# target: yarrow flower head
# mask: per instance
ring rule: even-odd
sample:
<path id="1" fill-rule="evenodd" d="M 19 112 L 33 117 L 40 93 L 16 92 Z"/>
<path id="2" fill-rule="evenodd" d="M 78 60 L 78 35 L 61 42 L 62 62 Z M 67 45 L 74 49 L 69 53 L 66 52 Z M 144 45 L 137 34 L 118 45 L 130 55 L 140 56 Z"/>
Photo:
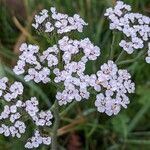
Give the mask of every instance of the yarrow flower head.
<path id="1" fill-rule="evenodd" d="M 26 73 L 25 78 L 24 76 L 25 81 L 29 81 L 33 80 L 37 83 L 41 82 L 45 83 L 50 82 L 50 78 L 49 77 L 50 73 L 50 69 L 48 67 L 44 67 L 41 63 L 43 62 L 39 60 L 39 47 L 36 45 L 28 45 L 25 43 L 23 43 L 20 48 L 21 54 L 19 57 L 19 59 L 16 66 L 14 67 L 13 71 L 18 75 L 25 73 Z"/>
<path id="2" fill-rule="evenodd" d="M 108 115 L 110 116 L 114 114 L 118 114 L 121 109 L 121 106 L 125 108 L 127 108 L 127 104 L 130 102 L 128 97 L 127 96 L 128 93 L 134 93 L 135 88 L 135 84 L 131 81 L 131 75 L 126 71 L 128 70 L 123 70 L 119 69 L 113 61 L 108 61 L 108 63 L 101 66 L 101 70 L 97 72 L 98 79 L 97 80 L 97 84 L 101 85 L 103 88 L 104 93 L 101 93 L 96 96 L 95 106 L 96 106 L 98 111 L 100 112 L 104 112 Z"/>
<path id="3" fill-rule="evenodd" d="M 20 138 L 26 131 L 26 124 L 23 119 L 23 117 L 28 116 L 32 122 L 34 122 L 36 126 L 42 126 L 40 127 L 49 126 L 52 124 L 51 120 L 53 117 L 53 116 L 50 110 L 46 111 L 39 111 L 38 104 L 39 104 L 37 99 L 35 98 L 37 97 L 33 97 L 29 100 L 21 100 L 21 95 L 22 97 L 24 88 L 21 82 L 17 82 L 17 81 L 10 85 L 8 82 L 8 80 L 5 76 L 4 78 L 0 79 L 0 91 L 1 93 L 0 98 L 3 102 L 4 105 L 5 103 L 3 110 L 0 114 L 0 119 L 2 123 L 3 120 L 3 122 L 0 126 L 0 134 L 2 134 L 7 137 L 10 136 Z M 46 141 L 46 140 L 45 138 L 49 138 L 47 139 L 48 140 L 50 140 L 50 138 L 51 137 L 44 137 L 44 139 L 42 140 Z M 48 143 L 49 143 L 50 145 L 50 141 L 49 142 L 44 142 L 43 143 L 48 145 Z M 7 125 L 8 122 L 10 122 L 10 125 Z M 25 116 L 22 115 L 24 114 Z M 5 123 L 6 121 L 6 125 Z"/>
<path id="4" fill-rule="evenodd" d="M 113 30 L 118 30 L 124 34 L 127 38 L 127 40 L 121 40 L 119 44 L 128 54 L 132 54 L 136 49 L 143 49 L 146 44 L 147 44 L 146 42 L 150 40 L 150 17 L 137 13 L 132 13 L 131 10 L 131 6 L 125 4 L 121 1 L 117 1 L 115 7 L 113 8 L 109 8 L 107 9 L 105 14 L 104 15 L 109 18 L 110 24 L 110 29 Z"/>
<path id="5" fill-rule="evenodd" d="M 76 30 L 79 32 L 82 32 L 83 30 L 83 26 L 85 26 L 87 25 L 81 17 L 77 14 L 76 14 L 72 17 L 71 17 L 66 14 L 58 13 L 56 9 L 57 8 L 51 7 L 50 10 L 51 15 L 47 14 L 49 13 L 49 11 L 45 9 L 40 12 L 40 14 L 35 16 L 35 23 L 32 24 L 32 26 L 36 29 L 40 28 L 40 27 L 43 23 L 45 27 L 45 32 L 48 33 L 52 32 L 54 29 L 59 34 L 61 34 L 69 32 Z"/>
<path id="6" fill-rule="evenodd" d="M 53 71 L 56 76 L 54 80 L 57 83 L 64 82 L 64 89 L 62 92 L 58 92 L 56 96 L 56 97 L 59 101 L 60 106 L 61 105 L 66 104 L 72 102 L 72 100 L 81 101 L 82 97 L 84 99 L 88 99 L 90 94 L 87 89 L 90 85 L 89 86 L 88 80 L 90 80 L 90 78 L 89 76 L 84 74 L 86 63 L 89 60 L 96 60 L 97 58 L 100 54 L 100 47 L 99 49 L 96 45 L 95 47 L 88 38 L 80 41 L 76 40 L 69 39 L 68 37 L 64 37 L 63 39 L 59 40 L 59 48 L 64 52 L 62 58 L 63 56 L 63 60 L 65 63 L 63 71 L 58 68 L 55 68 L 54 71 Z M 79 61 L 76 61 L 78 62 L 72 60 L 72 55 L 75 54 L 77 55 L 77 53 L 83 53 L 83 57 L 82 55 Z"/>
<path id="7" fill-rule="evenodd" d="M 84 73 L 86 64 L 88 60 L 96 60 L 99 55 L 100 57 L 100 48 L 96 46 L 93 45 L 91 41 L 87 38 L 84 39 L 79 41 L 77 40 L 73 40 L 66 36 L 63 37 L 63 38 L 59 40 L 57 45 L 50 47 L 41 54 L 39 52 L 39 47 L 35 45 L 31 45 L 27 46 L 27 44 L 22 44 L 20 49 L 23 53 L 19 56 L 19 60 L 17 64 L 14 68 L 14 71 L 17 75 L 25 73 L 25 78 L 24 76 L 25 81 L 29 81 L 32 80 L 38 83 L 40 82 L 47 83 L 51 81 L 50 76 L 51 69 L 56 76 L 53 81 L 57 83 L 64 82 L 64 90 L 62 93 L 60 92 L 57 93 L 56 97 L 59 101 L 59 105 L 66 104 L 68 103 L 66 102 L 70 102 L 74 99 L 78 100 L 79 102 L 82 98 L 87 99 L 89 98 L 89 92 L 87 91 L 87 87 L 91 85 L 87 81 L 90 80 L 90 76 L 86 75 L 85 77 Z M 60 63 L 59 60 L 59 55 L 60 51 L 62 54 L 62 59 L 60 59 L 64 62 L 64 66 L 63 64 L 60 69 L 58 68 Z M 74 55 L 81 55 L 78 61 L 73 60 Z M 78 87 L 80 87 L 79 91 Z M 28 71 L 25 70 L 28 69 Z M 22 70 L 24 71 L 19 71 Z M 97 87 L 98 89 L 98 84 Z"/>
<path id="8" fill-rule="evenodd" d="M 34 137 L 31 137 L 25 145 L 25 149 L 26 148 L 30 149 L 40 147 L 38 146 L 42 144 L 49 145 L 51 144 L 51 138 L 47 136 L 45 137 L 46 136 L 41 136 L 40 132 L 37 130 L 35 130 L 35 132 L 33 136 Z"/>

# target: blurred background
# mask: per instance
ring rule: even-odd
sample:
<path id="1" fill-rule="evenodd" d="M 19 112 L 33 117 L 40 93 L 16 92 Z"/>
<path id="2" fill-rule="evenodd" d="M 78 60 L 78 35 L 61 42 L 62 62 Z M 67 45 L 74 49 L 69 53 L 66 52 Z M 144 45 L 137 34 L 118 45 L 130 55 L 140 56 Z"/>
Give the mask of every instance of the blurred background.
<path id="1" fill-rule="evenodd" d="M 128 69 L 131 74 L 136 85 L 136 93 L 130 97 L 131 102 L 127 110 L 123 109 L 118 116 L 109 117 L 96 111 L 94 107 L 94 97 L 91 96 L 89 101 L 83 101 L 79 103 L 73 103 L 69 110 L 70 105 L 61 108 L 61 122 L 59 130 L 59 139 L 58 141 L 60 150 L 139 150 L 150 150 L 150 65 L 145 63 L 144 57 L 135 59 L 139 52 L 138 50 L 132 55 L 124 54 L 120 61 L 129 60 L 135 60 L 125 64 L 120 63 L 118 67 Z M 67 13 L 72 16 L 75 13 L 79 13 L 85 21 L 89 23 L 84 32 L 76 35 L 77 39 L 89 37 L 91 41 L 101 48 L 101 57 L 95 62 L 88 63 L 87 68 L 87 73 L 95 73 L 99 68 L 99 66 L 108 60 L 112 38 L 112 33 L 109 29 L 109 22 L 103 15 L 107 7 L 112 6 L 115 2 L 115 0 L 0 0 L 0 76 L 7 76 L 12 80 L 18 80 L 24 82 L 22 78 L 14 75 L 11 70 L 14 65 L 15 65 L 19 52 L 18 48 L 20 47 L 21 43 L 26 42 L 40 45 L 41 51 L 47 47 L 48 45 L 47 39 L 42 36 L 38 36 L 32 28 L 31 25 L 35 14 L 44 8 L 48 9 L 52 6 L 55 6 L 59 12 Z M 28 98 L 35 95 L 40 101 L 40 107 L 47 110 L 49 102 L 53 103 L 55 94 L 55 88 L 50 85 L 39 85 L 32 83 L 24 83 L 26 89 L 24 97 Z M 30 128 L 21 139 L 6 138 L 0 134 L 0 150 L 24 150 L 24 144 L 26 139 L 30 136 L 33 129 L 29 123 Z M 148 16 L 150 16 L 150 0 L 124 0 L 124 2 L 131 5 L 134 12 L 138 12 Z M 123 35 L 120 33 L 115 33 L 117 34 L 114 47 L 114 60 L 116 60 L 121 51 L 118 44 Z M 38 150 L 47 150 L 51 147 L 41 146 Z"/>

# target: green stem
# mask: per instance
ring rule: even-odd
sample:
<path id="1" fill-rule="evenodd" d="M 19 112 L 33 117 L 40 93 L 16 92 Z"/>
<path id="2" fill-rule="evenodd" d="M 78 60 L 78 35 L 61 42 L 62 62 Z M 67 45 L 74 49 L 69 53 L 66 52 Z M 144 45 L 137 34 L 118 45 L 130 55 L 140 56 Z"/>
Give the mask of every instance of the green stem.
<path id="1" fill-rule="evenodd" d="M 113 59 L 114 54 L 114 50 L 115 44 L 116 35 L 115 31 L 112 32 L 113 35 L 112 39 L 111 48 L 109 56 L 110 59 Z"/>
<path id="2" fill-rule="evenodd" d="M 136 126 L 140 121 L 141 119 L 144 115 L 149 109 L 150 107 L 150 103 L 146 103 L 137 113 L 134 117 L 130 124 L 128 126 L 128 133 L 130 133 Z"/>
<path id="3" fill-rule="evenodd" d="M 56 99 L 55 101 L 53 109 L 53 112 L 55 120 L 52 132 L 52 148 L 51 146 L 52 150 L 57 150 L 58 149 L 57 138 L 57 131 L 59 127 L 60 120 L 59 113 L 59 107 L 58 102 Z"/>
<path id="4" fill-rule="evenodd" d="M 72 103 L 65 109 L 65 110 L 60 113 L 60 116 L 63 116 L 69 112 L 77 103 L 76 101 Z"/>
<path id="5" fill-rule="evenodd" d="M 137 59 L 128 59 L 130 60 L 125 60 L 117 63 L 117 65 L 123 65 L 131 63 L 132 63 Z"/>
<path id="6" fill-rule="evenodd" d="M 122 65 L 135 62 L 135 61 L 139 59 L 145 55 L 145 51 L 141 51 L 136 58 L 130 59 L 128 60 L 124 60 L 120 62 L 116 61 L 119 62 L 116 64 L 121 65 Z M 143 54 L 144 54 L 144 55 L 143 56 Z"/>
<path id="7" fill-rule="evenodd" d="M 122 57 L 125 53 L 125 52 L 126 51 L 122 50 L 115 62 L 116 63 L 118 63 Z"/>
<path id="8" fill-rule="evenodd" d="M 134 139 L 128 140 L 130 139 L 126 140 L 123 142 L 130 144 L 143 145 L 150 145 L 150 140 L 144 140 Z"/>

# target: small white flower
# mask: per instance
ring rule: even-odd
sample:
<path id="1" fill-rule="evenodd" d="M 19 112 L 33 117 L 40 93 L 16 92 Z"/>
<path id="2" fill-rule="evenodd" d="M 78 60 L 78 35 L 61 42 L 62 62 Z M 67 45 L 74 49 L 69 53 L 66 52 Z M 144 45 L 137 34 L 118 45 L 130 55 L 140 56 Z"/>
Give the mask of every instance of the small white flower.
<path id="1" fill-rule="evenodd" d="M 45 29 L 46 27 L 45 32 L 51 32 L 55 29 L 54 28 L 50 22 L 47 22 L 45 25 Z"/>
<path id="2" fill-rule="evenodd" d="M 52 144 L 51 143 L 51 138 L 49 137 L 43 137 L 42 140 L 43 140 L 43 144 L 48 145 Z"/>

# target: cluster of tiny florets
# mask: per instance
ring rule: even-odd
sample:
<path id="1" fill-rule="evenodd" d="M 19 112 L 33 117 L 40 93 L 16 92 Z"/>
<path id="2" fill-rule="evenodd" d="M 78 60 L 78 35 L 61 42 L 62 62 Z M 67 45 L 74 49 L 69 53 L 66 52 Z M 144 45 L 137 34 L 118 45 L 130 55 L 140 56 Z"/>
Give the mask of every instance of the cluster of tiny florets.
<path id="1" fill-rule="evenodd" d="M 50 11 L 51 15 L 47 14 L 49 13 L 49 11 L 45 9 L 40 12 L 40 14 L 35 16 L 35 23 L 32 24 L 32 26 L 36 29 L 37 29 L 44 24 L 45 32 L 48 33 L 53 32 L 51 31 L 56 30 L 58 34 L 61 34 L 73 31 L 73 30 L 77 30 L 78 32 L 82 32 L 83 30 L 83 26 L 85 26 L 87 25 L 81 17 L 77 14 L 76 14 L 72 17 L 71 17 L 66 14 L 58 13 L 54 7 L 51 7 Z"/>
<path id="2" fill-rule="evenodd" d="M 131 10 L 131 6 L 125 4 L 121 1 L 117 1 L 115 7 L 113 8 L 108 8 L 106 11 L 105 16 L 107 16 L 110 21 L 110 29 L 113 30 L 118 30 L 122 32 L 126 35 L 127 39 L 128 40 L 121 40 L 119 44 L 125 51 L 129 54 L 133 53 L 135 49 L 142 49 L 145 45 L 148 40 L 149 42 L 150 36 L 150 17 L 148 17 L 138 13 L 134 13 L 130 12 Z"/>
<path id="3" fill-rule="evenodd" d="M 37 83 L 41 82 L 45 83 L 50 82 L 50 78 L 49 77 L 50 73 L 50 69 L 48 67 L 44 67 L 41 63 L 39 59 L 40 59 L 38 53 L 39 55 L 39 47 L 36 45 L 30 45 L 32 44 L 27 45 L 26 43 L 23 43 L 20 48 L 21 53 L 19 57 L 19 59 L 16 66 L 14 67 L 13 71 L 18 75 L 26 73 L 25 74 L 25 78 L 24 76 L 25 81 L 29 81 L 33 80 Z"/>
<path id="4" fill-rule="evenodd" d="M 35 15 L 35 24 L 33 23 L 32 25 L 36 30 L 39 26 L 40 25 L 44 22 L 47 17 L 48 19 L 49 14 L 48 16 L 48 10 L 44 9 L 38 14 L 40 15 Z"/>
<path id="5" fill-rule="evenodd" d="M 16 121 L 12 126 L 8 126 L 4 124 L 1 125 L 0 130 L 0 134 L 2 134 L 7 137 L 10 136 L 20 138 L 21 136 L 21 134 L 25 133 L 26 127 L 24 123 L 25 122 L 20 121 Z"/>
<path id="6" fill-rule="evenodd" d="M 22 95 L 23 91 L 23 85 L 19 82 L 13 82 L 15 83 L 11 85 L 9 89 L 9 92 L 6 92 L 5 96 L 4 94 L 4 99 L 9 102 L 10 101 L 14 100 L 15 99 L 20 95 Z"/>
<path id="7" fill-rule="evenodd" d="M 110 116 L 114 114 L 118 114 L 122 106 L 125 108 L 127 108 L 127 104 L 129 104 L 129 99 L 126 94 L 130 93 L 134 93 L 135 88 L 135 84 L 131 81 L 131 75 L 126 71 L 128 70 L 123 70 L 119 69 L 113 61 L 108 61 L 107 65 L 106 63 L 101 66 L 100 71 L 97 72 L 98 79 L 97 80 L 97 84 L 101 85 L 103 88 L 104 93 L 105 94 L 101 93 L 96 96 L 95 106 L 96 106 L 98 111 L 100 112 L 104 112 L 108 115 Z"/>
<path id="8" fill-rule="evenodd" d="M 55 68 L 54 71 L 53 71 L 56 76 L 54 80 L 54 82 L 58 83 L 62 83 L 63 81 L 64 90 L 61 92 L 57 92 L 56 97 L 59 102 L 60 105 L 63 105 L 71 102 L 75 99 L 76 101 L 80 101 L 83 99 L 89 99 L 90 93 L 89 93 L 87 88 L 91 85 L 89 84 L 90 80 L 90 76 L 84 74 L 84 73 L 86 66 L 86 62 L 89 60 L 96 60 L 97 58 L 100 54 L 100 47 L 99 49 L 96 45 L 95 47 L 88 38 L 79 41 L 70 39 L 67 37 L 62 38 L 64 39 L 59 40 L 59 49 L 63 52 L 62 59 L 64 61 L 65 65 L 64 64 L 64 69 L 60 70 L 59 68 Z M 73 61 L 73 56 L 79 54 L 77 53 L 82 54 L 82 55 L 79 60 L 80 61 Z"/>
<path id="9" fill-rule="evenodd" d="M 60 105 L 67 104 L 67 102 L 71 102 L 74 98 L 76 101 L 80 101 L 83 97 L 83 99 L 88 99 L 90 94 L 87 89 L 87 87 L 91 86 L 91 85 L 95 87 L 95 89 L 99 90 L 100 89 L 99 85 L 96 85 L 93 76 L 84 75 L 85 67 L 86 69 L 86 64 L 88 60 L 96 60 L 99 55 L 100 57 L 100 48 L 96 46 L 87 38 L 84 39 L 79 41 L 80 40 L 73 40 L 66 36 L 65 36 L 57 42 L 59 43 L 55 45 L 51 47 L 50 47 L 41 54 L 39 52 L 39 47 L 35 45 L 32 45 L 22 44 L 20 50 L 22 52 L 20 56 L 19 55 L 19 60 L 13 70 L 17 75 L 21 74 L 25 74 L 25 78 L 24 76 L 25 81 L 29 81 L 32 80 L 38 83 L 40 82 L 47 83 L 51 81 L 50 76 L 51 69 L 55 75 L 54 82 L 58 83 L 62 83 L 63 81 L 64 88 L 63 92 L 58 92 L 56 96 L 58 100 Z M 75 61 L 76 55 L 79 55 L 78 61 Z M 58 68 L 60 63 L 61 63 L 62 67 L 62 70 Z M 62 55 L 62 57 L 60 60 L 59 55 L 60 51 Z M 62 61 L 64 62 L 62 64 L 61 61 Z"/>
<path id="10" fill-rule="evenodd" d="M 23 135 L 22 134 L 26 132 L 26 125 L 24 121 L 23 122 L 23 117 L 27 116 L 34 122 L 36 126 L 49 126 L 52 124 L 51 119 L 53 118 L 52 114 L 50 110 L 46 111 L 39 111 L 38 104 L 39 106 L 38 99 L 37 101 L 36 97 L 33 97 L 29 100 L 23 101 L 21 97 L 23 94 L 24 87 L 23 86 L 21 82 L 14 82 L 14 83 L 10 85 L 8 82 L 8 78 L 4 77 L 5 78 L 0 79 L 0 94 L 1 92 L 0 98 L 3 102 L 4 107 L 2 112 L 0 114 L 0 121 L 4 121 L 3 122 L 0 127 L 0 134 L 2 134 L 7 137 L 10 136 L 19 138 Z M 6 125 L 8 124 L 9 121 L 10 123 L 10 125 Z M 24 114 L 25 116 L 21 115 Z"/>
<path id="11" fill-rule="evenodd" d="M 99 47 L 93 45 L 89 39 L 87 38 L 84 39 L 79 41 L 77 40 L 68 39 L 70 38 L 66 36 L 64 37 L 60 40 L 58 42 L 60 50 L 63 52 L 63 57 L 62 55 L 63 61 L 64 61 L 66 65 L 67 64 L 72 60 L 72 56 L 77 54 L 80 53 L 80 54 L 83 53 L 83 57 L 80 59 L 85 63 L 89 60 L 96 60 L 99 55 L 100 55 L 100 51 Z"/>
<path id="12" fill-rule="evenodd" d="M 38 146 L 42 144 L 46 145 L 50 145 L 51 143 L 51 137 L 45 136 L 41 136 L 40 132 L 37 130 L 36 129 L 34 134 L 28 141 L 25 145 L 25 148 L 31 149 L 33 148 L 37 148 L 40 147 Z"/>
<path id="13" fill-rule="evenodd" d="M 36 97 L 32 97 L 31 99 L 26 101 L 25 104 L 25 109 L 26 111 L 30 116 L 34 122 L 35 122 L 36 126 L 50 126 L 52 124 L 51 120 L 53 117 L 51 111 L 47 110 L 49 111 L 43 111 L 39 112 L 39 110 L 38 105 L 39 105 L 38 101 Z"/>
<path id="14" fill-rule="evenodd" d="M 59 103 L 59 105 L 66 105 L 68 103 L 72 102 L 73 100 L 80 101 L 83 99 L 89 99 L 90 93 L 88 90 L 89 85 L 89 81 L 90 77 L 88 75 L 84 75 L 83 72 L 81 73 L 80 71 L 83 71 L 80 69 L 79 71 L 78 68 L 76 67 L 79 67 L 78 65 L 83 62 L 76 63 L 78 62 L 71 62 L 65 69 L 67 70 L 60 71 L 57 69 L 54 70 L 55 73 L 57 77 L 55 78 L 55 82 L 63 82 L 64 88 L 65 89 L 61 92 L 57 92 L 56 97 Z M 70 66 L 70 68 L 66 68 L 69 66 Z M 80 72 L 78 75 L 78 71 Z M 82 65 L 80 66 L 81 68 L 82 66 Z"/>
<path id="15" fill-rule="evenodd" d="M 0 119 L 1 121 L 8 120 L 10 121 L 11 125 L 9 125 L 9 126 L 4 123 L 1 124 L 0 129 L 0 134 L 3 134 L 5 136 L 10 136 L 15 137 L 15 136 L 19 138 L 21 137 L 21 133 L 22 135 L 25 131 L 26 127 L 24 123 L 24 122 L 19 120 L 21 117 L 21 113 L 17 110 L 20 108 L 21 108 L 19 104 L 18 106 L 19 100 L 16 100 L 18 97 L 19 96 L 23 94 L 23 85 L 19 82 L 15 82 L 11 85 L 8 88 L 8 78 L 4 77 L 5 78 L 0 79 L 0 94 L 1 92 L 0 99 L 3 100 L 4 105 L 5 103 L 3 110 L 0 115 Z M 7 103 L 11 101 L 11 105 Z"/>
<path id="16" fill-rule="evenodd" d="M 55 45 L 53 46 L 48 48 L 47 50 L 43 51 L 42 55 L 40 57 L 40 62 L 45 64 L 46 62 L 46 64 L 49 68 L 54 66 L 58 65 L 58 56 L 57 56 L 59 52 L 57 45 Z"/>

